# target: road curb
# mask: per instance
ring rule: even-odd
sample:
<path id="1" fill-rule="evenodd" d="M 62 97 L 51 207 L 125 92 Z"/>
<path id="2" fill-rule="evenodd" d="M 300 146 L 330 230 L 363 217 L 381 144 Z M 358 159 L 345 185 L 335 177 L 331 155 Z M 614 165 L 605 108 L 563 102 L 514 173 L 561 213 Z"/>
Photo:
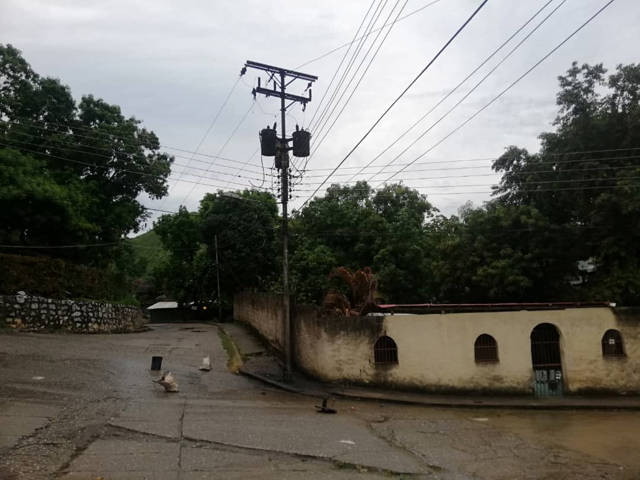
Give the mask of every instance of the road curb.
<path id="1" fill-rule="evenodd" d="M 252 372 L 241 367 L 238 369 L 238 373 L 259 381 L 266 384 L 291 393 L 306 394 L 306 392 L 300 389 L 298 389 L 284 383 L 274 380 L 262 375 Z"/>
<path id="2" fill-rule="evenodd" d="M 508 403 L 494 402 L 483 400 L 479 400 L 472 402 L 454 402 L 422 400 L 380 395 L 371 395 L 338 391 L 333 391 L 328 392 L 332 395 L 337 397 L 371 401 L 377 401 L 400 404 L 425 406 L 447 408 L 475 408 L 502 409 L 548 410 L 640 410 L 640 404 L 632 405 L 624 404 L 554 403 L 524 401 L 520 403 Z"/>
<path id="3" fill-rule="evenodd" d="M 485 400 L 479 400 L 472 402 L 450 402 L 435 400 L 421 400 L 382 395 L 369 395 L 365 393 L 354 393 L 335 390 L 328 390 L 326 395 L 348 399 L 380 402 L 442 408 L 505 409 L 536 410 L 621 410 L 640 411 L 640 405 L 617 404 L 561 403 L 552 403 L 525 401 L 518 403 L 509 403 L 493 402 Z M 263 375 L 240 368 L 238 373 L 284 391 L 314 397 L 321 397 L 322 393 L 308 391 L 274 380 Z"/>

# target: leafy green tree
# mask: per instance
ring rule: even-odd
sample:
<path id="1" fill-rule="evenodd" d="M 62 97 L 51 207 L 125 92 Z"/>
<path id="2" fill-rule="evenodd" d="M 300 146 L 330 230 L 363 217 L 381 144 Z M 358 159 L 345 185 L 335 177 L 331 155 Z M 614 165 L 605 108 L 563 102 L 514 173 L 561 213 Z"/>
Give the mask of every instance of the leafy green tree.
<path id="1" fill-rule="evenodd" d="M 255 190 L 245 190 L 240 192 L 221 192 L 206 195 L 201 202 L 199 212 L 201 220 L 201 241 L 206 245 L 209 260 L 215 264 L 215 239 L 217 235 L 221 282 L 224 300 L 230 304 L 233 294 L 244 289 L 265 289 L 271 286 L 279 276 L 278 236 L 279 222 L 276 200 L 271 194 Z"/>
<path id="2" fill-rule="evenodd" d="M 400 184 L 386 186 L 376 192 L 373 198 L 374 209 L 386 222 L 386 236 L 374 258 L 373 267 L 379 279 L 379 288 L 383 296 L 398 302 L 413 303 L 424 302 L 431 292 L 427 290 L 428 281 L 426 264 L 427 254 L 425 239 L 426 224 L 437 211 L 427 200 L 425 195 Z"/>
<path id="3" fill-rule="evenodd" d="M 430 226 L 429 243 L 430 290 L 435 293 L 435 298 L 441 302 L 502 302 L 567 300 L 573 295 L 568 282 L 569 274 L 577 274 L 576 266 L 566 255 L 566 250 L 569 246 L 562 243 L 567 237 L 566 232 L 550 224 L 549 220 L 533 207 L 504 205 L 497 203 L 490 203 L 481 208 L 468 208 L 463 211 L 461 217 L 439 218 Z"/>
<path id="4" fill-rule="evenodd" d="M 188 212 L 185 207 L 180 207 L 176 214 L 166 215 L 161 216 L 154 224 L 154 229 L 160 238 L 165 249 L 170 252 L 168 259 L 158 267 L 155 273 L 156 281 L 164 291 L 169 293 L 180 302 L 185 303 L 199 300 L 198 292 L 202 279 L 196 274 L 197 270 L 193 264 L 200 247 L 200 232 L 201 222 L 197 213 Z"/>
<path id="5" fill-rule="evenodd" d="M 359 182 L 352 186 L 331 185 L 323 197 L 312 200 L 306 208 L 296 214 L 292 223 L 292 282 L 298 299 L 320 301 L 329 287 L 328 276 L 335 267 L 344 267 L 353 270 L 371 266 L 378 277 L 381 296 L 400 302 L 418 301 L 424 293 L 424 234 L 425 222 L 435 211 L 423 195 L 402 185 L 389 185 L 375 192 L 366 182 Z"/>
<path id="6" fill-rule="evenodd" d="M 0 151 L 0 243 L 13 244 L 28 244 L 28 239 L 33 238 L 49 241 L 54 244 L 63 244 L 72 241 L 74 237 L 68 232 L 78 232 L 82 235 L 90 236 L 95 230 L 93 225 L 86 221 L 81 212 L 79 206 L 83 199 L 82 189 L 78 182 L 71 182 L 64 186 L 55 181 L 43 160 L 22 153 L 15 149 L 5 148 Z"/>
<path id="7" fill-rule="evenodd" d="M 565 76 L 559 77 L 561 89 L 557 97 L 559 112 L 555 121 L 556 131 L 541 134 L 542 145 L 539 153 L 531 154 L 522 148 L 510 147 L 494 164 L 494 169 L 504 174 L 500 185 L 496 190 L 497 201 L 507 205 L 528 205 L 536 208 L 567 235 L 566 243 L 573 246 L 565 252 L 574 261 L 589 259 L 595 263 L 596 270 L 582 290 L 585 297 L 612 300 L 625 303 L 638 303 L 640 299 L 640 206 L 640 165 L 637 160 L 640 141 L 640 65 L 619 65 L 614 73 L 608 76 L 602 65 L 578 65 L 574 63 Z"/>
<path id="8" fill-rule="evenodd" d="M 233 294 L 245 289 L 265 290 L 271 288 L 279 275 L 279 261 L 276 249 L 278 225 L 277 203 L 272 195 L 251 189 L 240 192 L 219 192 L 207 195 L 201 200 L 199 212 L 188 212 L 185 207 L 180 207 L 179 212 L 171 215 L 164 215 L 155 223 L 154 228 L 169 256 L 156 271 L 156 279 L 166 293 L 183 303 L 195 302 L 201 304 L 209 304 L 217 300 L 216 276 L 218 268 L 220 274 L 222 303 L 227 309 L 232 304 Z M 219 263 L 216 263 L 216 236 Z"/>
<path id="9" fill-rule="evenodd" d="M 159 151 L 159 141 L 155 134 L 141 127 L 138 119 L 123 117 L 119 107 L 87 95 L 76 104 L 69 89 L 56 79 L 43 77 L 34 72 L 15 47 L 0 44 L 0 153 L 0 169 L 22 169 L 27 183 L 14 188 L 9 176 L 1 176 L 0 188 L 3 192 L 3 213 L 8 218 L 19 218 L 0 231 L 2 243 L 37 244 L 115 242 L 128 233 L 138 231 L 146 216 L 145 209 L 137 199 L 142 193 L 158 199 L 167 193 L 166 182 L 173 158 Z M 74 260 L 102 265 L 110 263 L 118 249 L 103 249 L 99 251 L 61 250 L 55 254 L 71 256 Z M 48 219 L 50 228 L 45 229 L 43 219 Z M 24 205 L 25 196 L 29 197 L 30 207 Z"/>

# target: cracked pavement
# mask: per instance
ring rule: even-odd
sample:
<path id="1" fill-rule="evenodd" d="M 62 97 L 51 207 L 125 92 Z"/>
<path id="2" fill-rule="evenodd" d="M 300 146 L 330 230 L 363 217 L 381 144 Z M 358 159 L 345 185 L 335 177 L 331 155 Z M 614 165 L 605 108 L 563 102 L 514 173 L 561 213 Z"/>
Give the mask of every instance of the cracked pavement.
<path id="1" fill-rule="evenodd" d="M 394 405 L 371 401 L 335 400 L 336 415 L 316 414 L 317 399 L 275 390 L 227 370 L 227 358 L 215 324 L 152 325 L 149 332 L 124 335 L 85 335 L 0 333 L 0 474 L 0 479 L 106 479 L 307 478 L 368 478 L 509 479 L 570 478 L 639 479 L 640 420 L 636 412 L 449 409 Z M 163 369 L 174 372 L 181 392 L 168 394 L 152 381 L 158 374 L 148 371 L 152 355 L 163 355 Z M 238 340 L 241 352 L 261 356 L 261 346 L 248 336 Z M 211 356 L 212 370 L 205 373 L 197 369 L 205 355 Z"/>

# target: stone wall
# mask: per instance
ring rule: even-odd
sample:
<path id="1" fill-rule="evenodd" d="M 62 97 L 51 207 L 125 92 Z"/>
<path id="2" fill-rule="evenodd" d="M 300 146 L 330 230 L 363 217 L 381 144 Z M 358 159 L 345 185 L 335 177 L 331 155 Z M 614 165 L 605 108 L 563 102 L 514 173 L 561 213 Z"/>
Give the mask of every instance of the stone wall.
<path id="1" fill-rule="evenodd" d="M 59 330 L 77 333 L 94 333 L 127 332 L 141 327 L 144 323 L 144 318 L 139 308 L 131 306 L 88 301 L 58 300 L 41 297 L 24 295 L 0 296 L 0 326 L 26 331 L 46 331 Z"/>

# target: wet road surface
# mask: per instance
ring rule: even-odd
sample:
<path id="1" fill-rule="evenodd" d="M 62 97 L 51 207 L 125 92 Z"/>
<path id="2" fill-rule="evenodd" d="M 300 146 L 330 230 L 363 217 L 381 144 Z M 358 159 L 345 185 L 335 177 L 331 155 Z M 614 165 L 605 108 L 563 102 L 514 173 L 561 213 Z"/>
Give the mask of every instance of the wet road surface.
<path id="1" fill-rule="evenodd" d="M 261 478 L 354 478 L 531 479 L 548 478 L 639 479 L 640 471 L 640 416 L 639 412 L 448 409 L 395 405 L 368 401 L 336 400 L 337 415 L 316 414 L 317 399 L 270 389 L 228 371 L 226 354 L 216 325 L 192 325 L 154 325 L 150 332 L 124 335 L 61 335 L 0 333 L 0 478 L 132 479 Z M 152 355 L 163 355 L 163 369 L 171 370 L 179 381 L 180 393 L 168 394 L 151 381 L 158 376 L 149 370 Z M 206 373 L 198 370 L 204 355 L 211 356 L 212 370 Z"/>

